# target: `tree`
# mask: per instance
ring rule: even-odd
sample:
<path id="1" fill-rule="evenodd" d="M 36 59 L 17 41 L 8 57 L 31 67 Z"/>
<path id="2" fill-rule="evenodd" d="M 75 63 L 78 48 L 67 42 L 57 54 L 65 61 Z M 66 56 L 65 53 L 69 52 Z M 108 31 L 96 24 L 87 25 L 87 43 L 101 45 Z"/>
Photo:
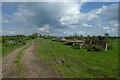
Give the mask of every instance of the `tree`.
<path id="1" fill-rule="evenodd" d="M 83 35 L 80 35 L 80 39 L 83 40 Z"/>
<path id="2" fill-rule="evenodd" d="M 34 39 L 38 37 L 38 33 L 33 33 L 31 36 L 32 39 Z"/>
<path id="3" fill-rule="evenodd" d="M 99 35 L 98 38 L 99 40 L 103 40 L 105 38 L 103 36 Z"/>
<path id="4" fill-rule="evenodd" d="M 109 34 L 107 33 L 105 33 L 105 37 L 108 38 L 109 36 Z"/>
<path id="5" fill-rule="evenodd" d="M 108 47 L 108 42 L 109 34 L 107 33 L 105 33 L 105 43 L 106 41 L 105 47 L 105 51 L 107 51 Z"/>

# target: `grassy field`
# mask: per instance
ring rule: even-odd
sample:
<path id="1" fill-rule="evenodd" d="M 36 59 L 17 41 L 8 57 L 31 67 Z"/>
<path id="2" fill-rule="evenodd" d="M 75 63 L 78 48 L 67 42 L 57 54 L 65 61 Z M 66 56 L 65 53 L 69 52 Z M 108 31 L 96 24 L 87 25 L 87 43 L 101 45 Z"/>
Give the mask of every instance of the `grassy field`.
<path id="1" fill-rule="evenodd" d="M 24 47 L 19 53 L 16 57 L 15 61 L 13 62 L 16 64 L 16 68 L 18 71 L 20 75 L 19 77 L 23 77 L 24 75 L 24 65 L 22 61 L 23 54 L 28 47 L 32 44 L 33 40 L 29 40 Z"/>
<path id="2" fill-rule="evenodd" d="M 10 36 L 8 37 L 3 37 L 2 40 L 2 44 L 1 42 L 2 48 L 2 56 L 4 56 L 11 52 L 12 51 L 20 47 L 24 46 L 27 41 L 27 39 L 26 41 L 24 37 L 14 37 Z M 11 40 L 11 44 L 10 42 Z"/>
<path id="3" fill-rule="evenodd" d="M 113 49 L 111 50 L 100 52 L 88 52 L 87 50 L 83 49 L 73 49 L 73 47 L 64 45 L 62 42 L 55 42 L 49 39 L 37 39 L 36 42 L 36 53 L 38 56 L 46 61 L 46 63 L 50 64 L 55 70 L 58 70 L 63 77 L 68 77 L 75 78 L 73 77 L 84 78 L 99 78 L 104 77 L 109 78 L 118 77 L 118 40 L 113 40 Z"/>
<path id="4" fill-rule="evenodd" d="M 8 46 L 2 45 L 2 56 L 4 56 L 8 54 L 10 52 L 24 45 L 6 45 Z"/>
<path id="5" fill-rule="evenodd" d="M 0 58 L 2 55 L 2 44 L 0 44 Z"/>
<path id="6" fill-rule="evenodd" d="M 2 41 L 2 37 L 0 35 L 0 58 L 2 55 L 2 43 L 1 45 Z"/>

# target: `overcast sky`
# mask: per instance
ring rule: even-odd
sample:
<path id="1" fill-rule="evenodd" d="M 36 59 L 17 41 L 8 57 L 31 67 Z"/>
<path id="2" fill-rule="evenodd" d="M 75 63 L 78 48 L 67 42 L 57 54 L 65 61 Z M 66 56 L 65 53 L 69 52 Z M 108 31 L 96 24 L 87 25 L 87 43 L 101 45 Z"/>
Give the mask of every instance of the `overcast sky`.
<path id="1" fill-rule="evenodd" d="M 27 35 L 31 34 L 35 32 L 42 34 L 57 35 L 61 36 L 68 35 L 72 35 L 76 34 L 81 35 L 103 35 L 104 33 L 108 33 L 112 36 L 117 36 L 118 34 L 118 3 L 108 2 L 25 2 L 21 2 L 17 3 L 13 2 L 3 2 L 2 5 L 2 33 L 3 35 L 10 34 L 23 34 Z"/>

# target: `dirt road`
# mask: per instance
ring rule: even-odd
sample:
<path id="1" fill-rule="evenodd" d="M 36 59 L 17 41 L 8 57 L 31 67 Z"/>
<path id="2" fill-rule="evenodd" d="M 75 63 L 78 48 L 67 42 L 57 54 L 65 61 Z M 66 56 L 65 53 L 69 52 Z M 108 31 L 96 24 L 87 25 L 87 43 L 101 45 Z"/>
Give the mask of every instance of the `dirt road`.
<path id="1" fill-rule="evenodd" d="M 26 70 L 25 68 L 26 72 L 25 70 L 26 76 L 28 78 L 55 78 L 56 77 L 57 78 L 61 76 L 56 72 L 52 70 L 54 69 L 51 69 L 51 67 L 49 65 L 45 64 L 46 63 L 42 60 L 38 59 L 34 53 L 35 44 L 33 43 L 25 52 L 24 54 L 23 61 L 25 64 Z"/>
<path id="2" fill-rule="evenodd" d="M 16 65 L 15 67 L 14 61 L 17 55 L 24 47 L 20 48 L 19 48 L 13 51 L 6 56 L 2 58 L 2 77 L 5 78 L 16 78 L 17 77 L 16 73 L 17 75 Z"/>
<path id="3" fill-rule="evenodd" d="M 24 65 L 24 77 L 21 78 L 60 78 L 60 76 L 58 72 L 53 70 L 50 66 L 45 63 L 44 60 L 42 60 L 38 58 L 37 57 L 34 52 L 35 52 L 35 46 L 34 41 L 27 49 L 26 48 L 24 52 L 21 60 Z M 2 62 L 3 66 L 2 67 L 2 72 L 3 72 L 2 74 L 3 78 L 18 78 L 19 74 L 18 76 L 19 73 L 14 62 L 16 57 L 21 50 L 25 48 L 26 47 L 21 47 L 23 48 L 19 48 L 8 54 L 7 56 L 3 57 Z"/>

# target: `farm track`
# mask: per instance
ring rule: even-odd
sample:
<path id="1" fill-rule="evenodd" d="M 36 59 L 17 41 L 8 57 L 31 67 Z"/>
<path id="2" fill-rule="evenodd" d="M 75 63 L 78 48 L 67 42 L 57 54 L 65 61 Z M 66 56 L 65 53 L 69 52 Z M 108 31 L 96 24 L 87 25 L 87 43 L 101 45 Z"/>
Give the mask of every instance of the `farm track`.
<path id="1" fill-rule="evenodd" d="M 20 74 L 17 69 L 14 60 L 15 62 L 16 57 L 20 52 L 21 50 L 25 49 L 25 51 L 24 51 L 21 59 L 20 59 L 22 63 L 24 66 L 24 76 L 20 77 L 23 78 L 58 78 L 60 77 L 59 73 L 53 70 L 49 65 L 45 64 L 44 60 L 41 60 L 38 58 L 37 57 L 34 53 L 35 45 L 34 40 L 31 45 L 28 47 L 27 48 L 25 47 L 26 45 L 23 47 L 17 49 L 13 51 L 6 56 L 2 58 L 2 77 L 5 78 L 19 78 L 17 77 L 21 75 Z"/>
<path id="2" fill-rule="evenodd" d="M 14 61 L 17 55 L 24 47 L 22 47 L 17 49 L 16 49 L 13 51 L 9 53 L 9 54 L 2 58 L 2 77 L 5 78 L 16 78 L 17 77 L 16 73 L 17 75 L 16 64 L 15 66 Z"/>
<path id="3" fill-rule="evenodd" d="M 29 78 L 56 78 L 60 77 L 60 75 L 52 69 L 49 65 L 45 64 L 46 63 L 42 60 L 38 59 L 36 55 L 32 53 L 34 53 L 35 44 L 33 42 L 32 45 L 28 48 L 26 50 L 23 57 L 23 61 L 25 65 L 25 71 L 26 69 L 25 74 L 26 76 L 24 77 Z"/>

